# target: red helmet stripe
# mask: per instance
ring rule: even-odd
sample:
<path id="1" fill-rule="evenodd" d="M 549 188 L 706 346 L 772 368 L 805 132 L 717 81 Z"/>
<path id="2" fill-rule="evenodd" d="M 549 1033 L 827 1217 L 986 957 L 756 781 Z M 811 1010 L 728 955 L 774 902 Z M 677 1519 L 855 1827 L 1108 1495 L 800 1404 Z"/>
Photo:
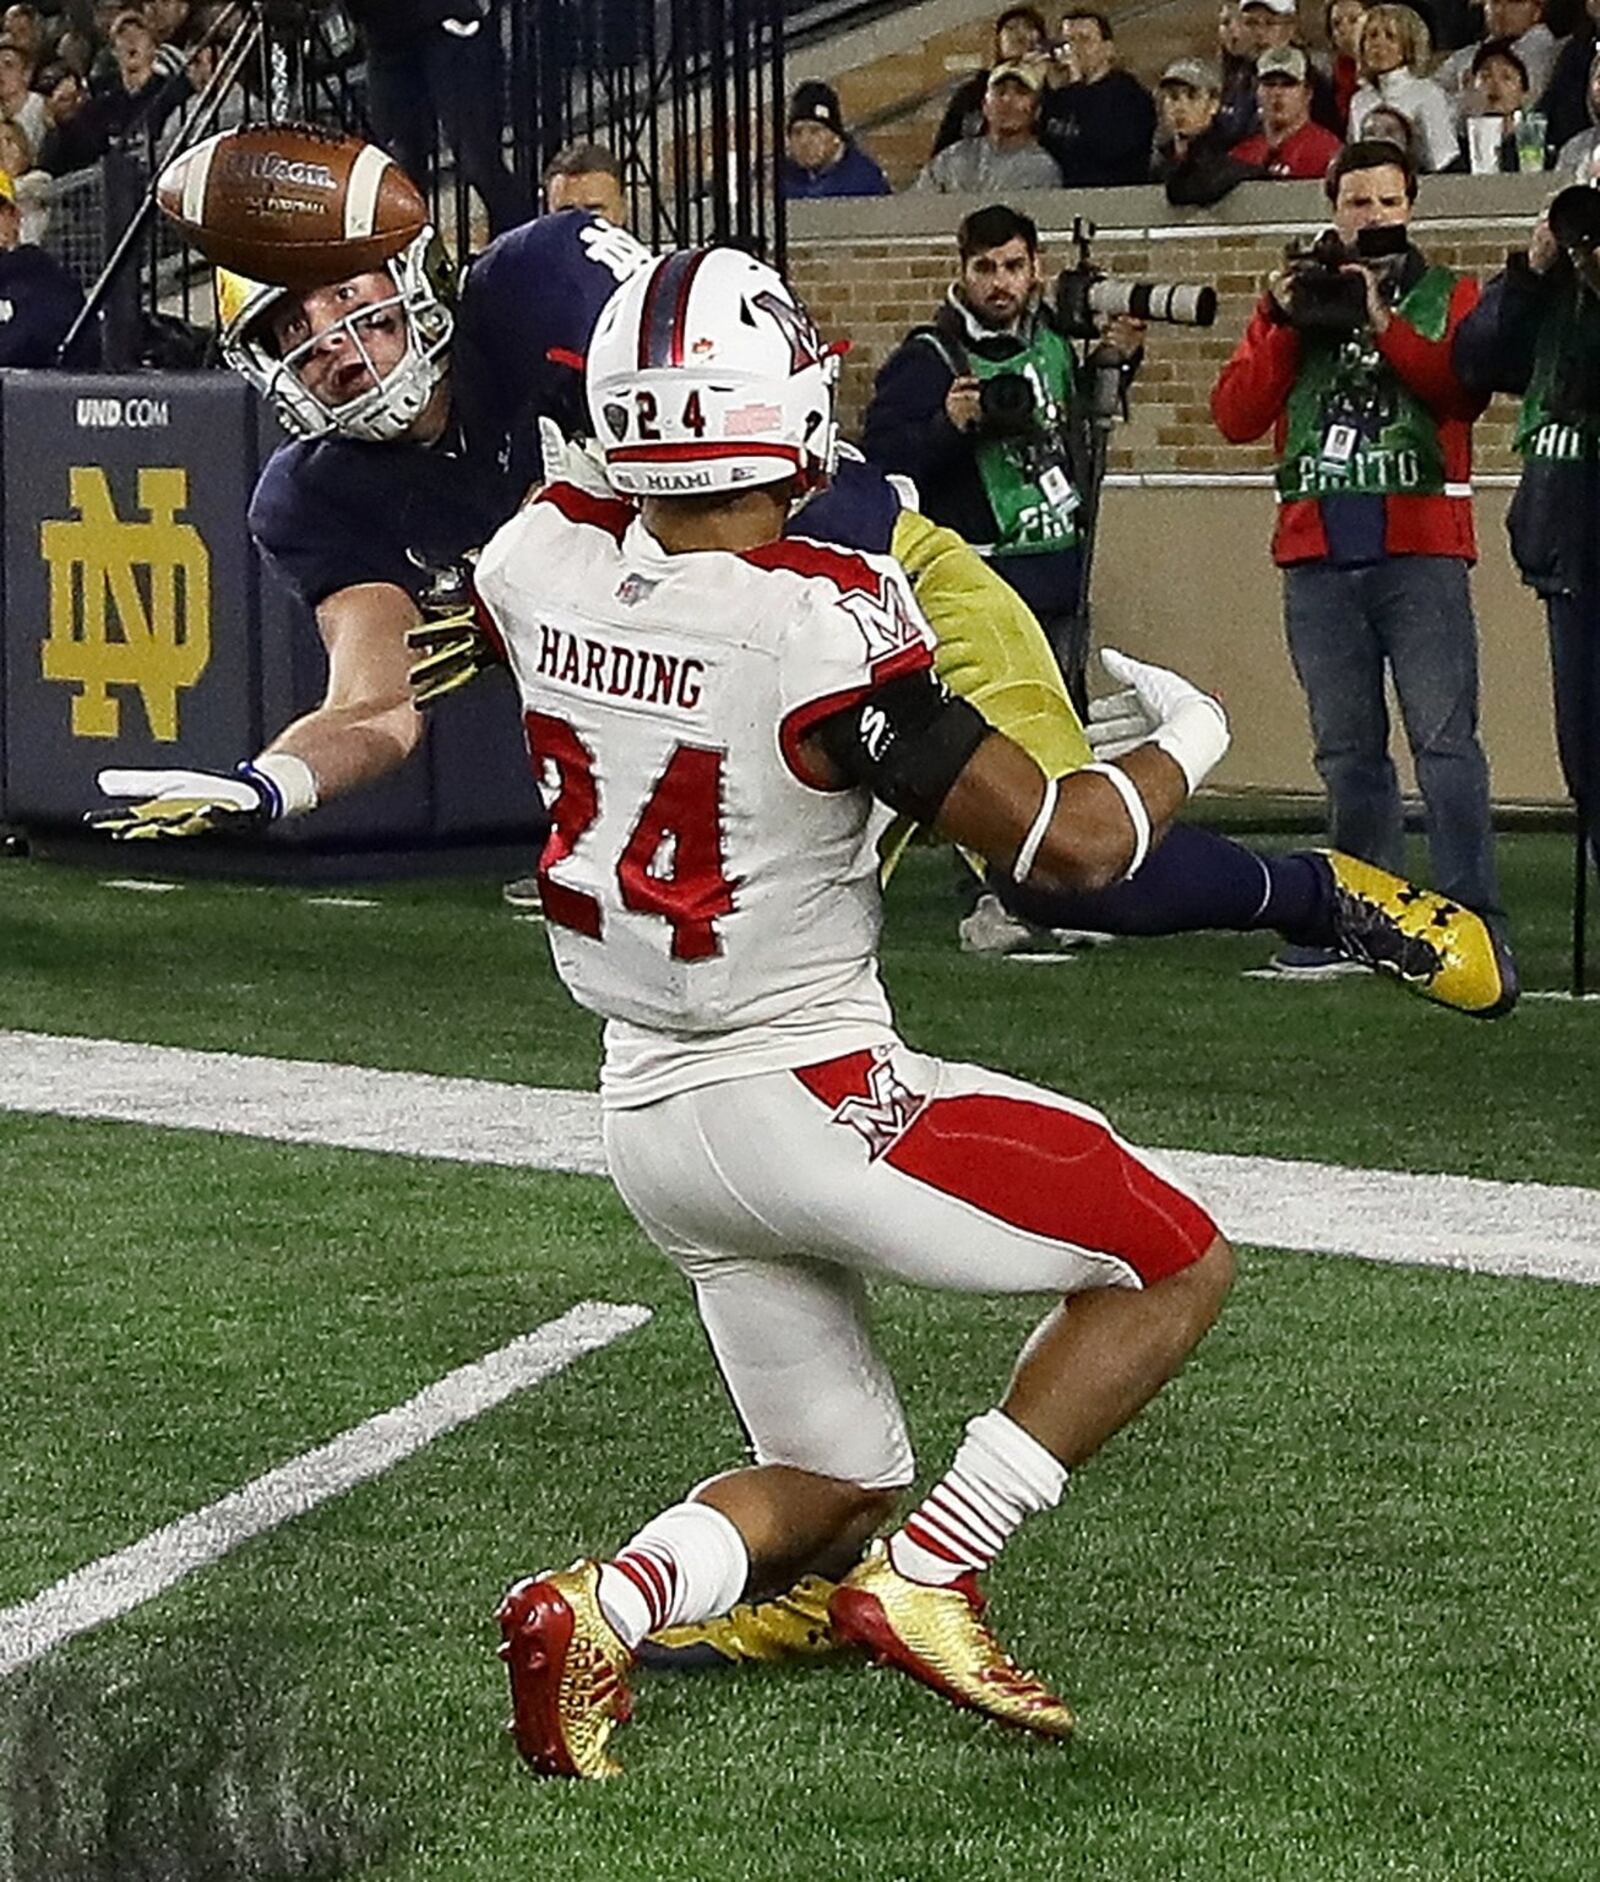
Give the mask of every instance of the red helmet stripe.
<path id="1" fill-rule="evenodd" d="M 608 463 L 641 462 L 670 462 L 749 457 L 774 457 L 799 465 L 802 455 L 796 448 L 773 443 L 753 442 L 669 442 L 607 448 L 605 454 Z"/>

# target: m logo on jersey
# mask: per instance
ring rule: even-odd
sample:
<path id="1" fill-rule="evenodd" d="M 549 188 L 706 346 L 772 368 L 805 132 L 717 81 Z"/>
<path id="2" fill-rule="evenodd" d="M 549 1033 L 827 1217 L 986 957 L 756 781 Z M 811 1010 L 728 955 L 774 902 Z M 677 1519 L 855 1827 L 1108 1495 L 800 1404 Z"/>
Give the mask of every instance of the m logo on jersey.
<path id="1" fill-rule="evenodd" d="M 848 1096 L 834 1110 L 832 1121 L 851 1128 L 867 1142 L 870 1160 L 877 1161 L 902 1137 L 927 1103 L 926 1095 L 916 1093 L 899 1078 L 886 1058 L 876 1058 L 866 1072 L 868 1094 Z"/>
<path id="2" fill-rule="evenodd" d="M 923 637 L 898 588 L 880 579 L 875 593 L 854 589 L 839 596 L 839 604 L 855 621 L 867 645 L 869 665 L 873 667 L 909 647 L 921 644 Z"/>

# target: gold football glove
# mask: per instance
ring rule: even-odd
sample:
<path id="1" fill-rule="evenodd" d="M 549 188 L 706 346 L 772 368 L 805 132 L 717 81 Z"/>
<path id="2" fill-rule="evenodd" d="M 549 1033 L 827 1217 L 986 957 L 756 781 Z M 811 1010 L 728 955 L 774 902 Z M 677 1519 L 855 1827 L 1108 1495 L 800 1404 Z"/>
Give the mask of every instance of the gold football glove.
<path id="1" fill-rule="evenodd" d="M 408 673 L 414 705 L 426 708 L 470 681 L 486 668 L 503 663 L 502 654 L 483 627 L 475 607 L 465 606 L 447 614 L 425 618 L 407 631 L 407 642 L 416 658 Z"/>
<path id="2" fill-rule="evenodd" d="M 414 705 L 427 707 L 470 681 L 489 666 L 504 663 L 504 654 L 481 616 L 471 582 L 477 552 L 470 552 L 458 563 L 432 570 L 417 600 L 423 619 L 407 632 L 407 642 L 416 658 L 409 675 Z"/>

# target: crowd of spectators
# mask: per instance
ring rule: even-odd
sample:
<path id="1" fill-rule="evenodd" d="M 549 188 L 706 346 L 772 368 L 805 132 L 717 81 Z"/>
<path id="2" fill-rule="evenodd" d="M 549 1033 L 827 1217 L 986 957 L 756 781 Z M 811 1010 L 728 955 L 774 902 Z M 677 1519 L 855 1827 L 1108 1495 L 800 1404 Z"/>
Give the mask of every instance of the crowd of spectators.
<path id="1" fill-rule="evenodd" d="M 0 14 L 0 132 L 10 126 L 21 141 L 10 140 L 3 154 L 25 210 L 28 177 L 58 178 L 92 166 L 116 141 L 142 134 L 154 139 L 197 93 L 212 65 L 201 44 L 223 10 L 220 4 L 196 4 L 194 0 L 145 0 L 143 5 L 76 2 L 52 8 L 13 3 Z"/>
<path id="2" fill-rule="evenodd" d="M 1173 60 L 1147 85 L 1120 61 L 1112 20 L 1098 9 L 1073 5 L 1050 17 L 1030 6 L 1009 8 L 995 20 L 990 65 L 956 83 L 913 189 L 1002 195 L 1024 189 L 1164 183 L 1175 203 L 1208 204 L 1245 179 L 1321 178 L 1345 143 L 1380 138 L 1399 144 L 1420 172 L 1554 169 L 1570 178 L 1586 177 L 1600 141 L 1600 0 L 1506 0 L 1326 1 L 1317 17 L 1302 0 L 1220 0 L 1215 43 Z M 782 183 L 788 197 L 886 194 L 883 172 L 846 126 L 836 91 L 813 79 L 795 92 Z"/>

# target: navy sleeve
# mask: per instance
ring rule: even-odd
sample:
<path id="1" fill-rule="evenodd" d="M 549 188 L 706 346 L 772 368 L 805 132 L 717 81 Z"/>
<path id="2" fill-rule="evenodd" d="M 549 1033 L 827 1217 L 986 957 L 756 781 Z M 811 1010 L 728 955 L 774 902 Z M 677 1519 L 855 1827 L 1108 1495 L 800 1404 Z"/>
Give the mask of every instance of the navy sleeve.
<path id="1" fill-rule="evenodd" d="M 588 211 L 574 209 L 539 217 L 498 237 L 470 267 L 463 290 L 460 319 L 462 338 L 478 350 L 492 377 L 496 403 L 511 424 L 530 429 L 541 415 L 553 418 L 565 431 L 586 430 L 581 363 L 600 312 L 620 283 L 649 259 L 649 252 L 635 238 Z M 550 358 L 553 351 L 566 356 L 565 363 Z"/>
<path id="2" fill-rule="evenodd" d="M 907 475 L 920 484 L 936 480 L 941 473 L 966 461 L 972 448 L 969 439 L 951 423 L 943 403 L 955 376 L 939 349 L 925 340 L 911 339 L 891 355 L 879 372 L 863 422 L 862 449 L 869 460 L 887 470 Z"/>
<path id="3" fill-rule="evenodd" d="M 314 441 L 295 441 L 278 448 L 261 472 L 248 511 L 249 529 L 270 568 L 312 610 L 343 587 L 386 581 L 414 593 L 423 571 L 407 563 L 401 550 L 340 503 L 336 482 L 319 474 L 320 453 Z"/>
<path id="4" fill-rule="evenodd" d="M 792 513 L 783 533 L 868 553 L 889 553 L 901 506 L 900 498 L 879 468 L 842 454 L 828 486 Z"/>
<path id="5" fill-rule="evenodd" d="M 1452 367 L 1457 376 L 1471 391 L 1525 392 L 1532 374 L 1536 344 L 1546 308 L 1552 303 L 1553 279 L 1535 274 L 1522 255 L 1514 256 L 1506 269 L 1488 284 L 1478 302 L 1457 327 L 1452 346 Z M 1559 279 L 1565 271 L 1559 266 L 1554 272 Z"/>

